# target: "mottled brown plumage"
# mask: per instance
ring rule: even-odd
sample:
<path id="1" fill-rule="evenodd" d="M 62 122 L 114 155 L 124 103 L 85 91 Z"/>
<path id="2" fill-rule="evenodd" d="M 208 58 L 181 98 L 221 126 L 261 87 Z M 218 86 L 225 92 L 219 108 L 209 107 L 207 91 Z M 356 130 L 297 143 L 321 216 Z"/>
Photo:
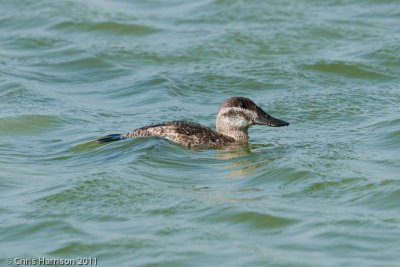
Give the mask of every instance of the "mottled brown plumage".
<path id="1" fill-rule="evenodd" d="M 245 143 L 249 140 L 248 133 L 248 128 L 252 125 L 265 125 L 277 127 L 290 125 L 287 122 L 274 118 L 268 114 L 249 99 L 244 97 L 233 97 L 224 101 L 221 105 L 217 114 L 216 127 L 216 131 L 202 125 L 196 123 L 184 121 L 174 121 L 151 125 L 136 129 L 126 134 L 120 135 L 119 134 L 106 136 L 97 140 L 101 143 L 142 136 L 156 136 L 165 138 L 187 147 L 217 147 L 226 146 L 235 143 Z"/>
<path id="2" fill-rule="evenodd" d="M 146 126 L 135 130 L 122 136 L 124 138 L 129 138 L 143 136 L 160 136 L 180 144 L 183 144 L 188 147 L 199 147 L 203 146 L 208 147 L 215 147 L 228 145 L 235 142 L 235 140 L 229 136 L 225 136 L 211 129 L 200 124 L 191 122 L 183 121 L 172 121 L 163 123 Z"/>

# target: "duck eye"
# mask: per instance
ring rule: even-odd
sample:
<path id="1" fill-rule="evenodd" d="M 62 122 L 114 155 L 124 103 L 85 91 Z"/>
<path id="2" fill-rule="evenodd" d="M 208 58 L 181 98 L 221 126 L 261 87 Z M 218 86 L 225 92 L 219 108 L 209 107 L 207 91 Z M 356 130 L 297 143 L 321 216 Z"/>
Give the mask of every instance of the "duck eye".
<path id="1" fill-rule="evenodd" d="M 240 108 L 245 108 L 243 109 L 247 108 L 247 105 L 243 102 L 241 102 L 239 105 Z"/>

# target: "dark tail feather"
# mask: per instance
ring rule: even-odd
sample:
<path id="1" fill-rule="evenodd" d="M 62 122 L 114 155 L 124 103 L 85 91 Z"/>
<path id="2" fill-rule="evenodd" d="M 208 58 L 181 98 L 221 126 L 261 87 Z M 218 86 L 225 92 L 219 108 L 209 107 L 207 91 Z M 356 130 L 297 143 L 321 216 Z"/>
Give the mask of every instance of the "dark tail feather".
<path id="1" fill-rule="evenodd" d="M 105 143 L 117 141 L 124 139 L 125 138 L 121 135 L 123 134 L 110 134 L 96 140 L 96 142 L 101 143 Z"/>

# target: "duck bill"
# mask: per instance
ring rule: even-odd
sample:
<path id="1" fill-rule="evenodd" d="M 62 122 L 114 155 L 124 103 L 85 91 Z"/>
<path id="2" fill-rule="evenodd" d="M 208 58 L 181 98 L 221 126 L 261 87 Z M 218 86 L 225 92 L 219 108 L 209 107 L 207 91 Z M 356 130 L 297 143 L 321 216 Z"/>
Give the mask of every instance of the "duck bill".
<path id="1" fill-rule="evenodd" d="M 257 108 L 257 117 L 254 122 L 255 124 L 260 125 L 266 125 L 272 127 L 277 127 L 288 126 L 289 124 L 288 122 L 275 118 L 266 113 L 265 111 L 258 107 Z"/>

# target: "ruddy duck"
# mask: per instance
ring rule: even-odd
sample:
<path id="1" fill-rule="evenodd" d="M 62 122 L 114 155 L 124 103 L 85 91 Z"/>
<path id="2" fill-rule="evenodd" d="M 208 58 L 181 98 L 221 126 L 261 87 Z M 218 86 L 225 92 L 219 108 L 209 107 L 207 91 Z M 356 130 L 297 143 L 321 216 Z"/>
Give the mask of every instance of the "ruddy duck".
<path id="1" fill-rule="evenodd" d="M 97 142 L 102 143 L 110 142 L 130 138 L 144 136 L 153 136 L 162 137 L 187 147 L 220 147 L 235 144 L 247 143 L 249 138 L 248 133 L 248 128 L 253 125 L 265 125 L 273 127 L 289 126 L 288 122 L 274 118 L 268 114 L 251 100 L 244 97 L 231 97 L 222 103 L 218 111 L 216 121 L 216 131 L 200 124 L 184 121 L 174 121 L 151 125 L 136 129 L 126 134 L 111 134 L 97 140 Z"/>

